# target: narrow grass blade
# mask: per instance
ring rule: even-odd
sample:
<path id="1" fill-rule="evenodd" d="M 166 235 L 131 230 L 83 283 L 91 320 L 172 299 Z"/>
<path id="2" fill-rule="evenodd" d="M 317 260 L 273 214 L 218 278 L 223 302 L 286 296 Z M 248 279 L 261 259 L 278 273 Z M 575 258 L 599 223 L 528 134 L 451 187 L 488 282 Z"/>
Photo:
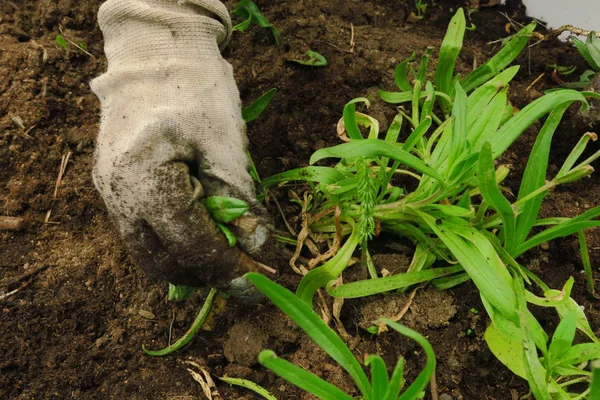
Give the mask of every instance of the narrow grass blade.
<path id="1" fill-rule="evenodd" d="M 352 400 L 352 397 L 344 393 L 340 389 L 315 375 L 287 361 L 276 356 L 274 352 L 270 350 L 263 350 L 258 356 L 260 364 L 271 370 L 276 374 L 309 393 L 314 395 L 323 400 Z"/>
<path id="2" fill-rule="evenodd" d="M 546 372 L 539 360 L 536 346 L 534 340 L 531 336 L 531 327 L 526 316 L 528 312 L 525 299 L 525 293 L 524 284 L 522 278 L 518 277 L 514 279 L 515 291 L 517 295 L 517 299 L 519 314 L 519 323 L 520 323 L 523 353 L 525 378 L 528 382 L 531 390 L 537 400 L 552 400 L 548 388 L 548 384 L 546 381 Z"/>
<path id="3" fill-rule="evenodd" d="M 421 117 L 420 121 L 421 123 L 427 119 L 425 118 L 431 118 L 434 105 L 436 97 L 434 88 L 433 84 L 429 81 L 426 82 L 425 90 L 426 96 L 422 106 L 421 113 Z"/>
<path id="4" fill-rule="evenodd" d="M 370 393 L 370 384 L 362 368 L 352 353 L 344 343 L 320 318 L 311 308 L 291 292 L 271 281 L 267 278 L 257 273 L 250 273 L 245 276 L 267 297 L 302 329 L 328 354 L 349 373 L 356 383 L 363 396 L 368 396 Z M 339 397 L 335 399 L 344 399 L 347 397 Z"/>
<path id="5" fill-rule="evenodd" d="M 479 155 L 479 160 L 478 177 L 479 187 L 484 198 L 499 214 L 502 220 L 502 230 L 504 243 L 508 252 L 511 253 L 514 245 L 516 226 L 516 218 L 515 211 L 509 201 L 504 196 L 496 183 L 495 168 L 490 144 L 487 141 L 483 146 Z"/>
<path id="6" fill-rule="evenodd" d="M 329 294 L 335 297 L 348 298 L 355 298 L 364 297 L 376 294 L 409 287 L 418 283 L 430 281 L 434 279 L 450 275 L 459 272 L 463 270 L 461 266 L 455 266 L 451 267 L 430 269 L 399 274 L 376 279 L 371 279 L 358 281 L 341 285 L 335 288 L 327 288 Z"/>
<path id="7" fill-rule="evenodd" d="M 208 316 L 212 308 L 213 300 L 217 293 L 217 289 L 211 288 L 207 297 L 198 315 L 188 330 L 181 338 L 171 345 L 161 350 L 147 350 L 144 344 L 142 348 L 145 353 L 151 356 L 166 356 L 182 348 L 191 341 L 196 334 L 200 329 L 202 325 Z"/>
<path id="8" fill-rule="evenodd" d="M 276 94 L 277 90 L 276 88 L 272 88 L 266 92 L 253 102 L 247 107 L 242 110 L 242 116 L 245 122 L 248 123 L 252 121 L 258 117 L 266 108 L 269 104 L 275 94 Z"/>
<path id="9" fill-rule="evenodd" d="M 496 94 L 510 83 L 519 70 L 519 66 L 513 66 L 503 71 L 471 93 L 468 98 L 468 126 L 471 127 L 474 122 L 478 119 L 481 113 L 487 106 L 492 99 Z"/>
<path id="10" fill-rule="evenodd" d="M 568 102 L 558 106 L 551 112 L 537 137 L 528 159 L 527 164 L 522 180 L 518 195 L 518 200 L 523 198 L 545 184 L 548 163 L 552 139 L 553 135 L 561 120 L 564 113 L 568 107 Z M 526 240 L 536 220 L 545 194 L 540 195 L 526 202 L 517 218 L 517 226 L 514 243 L 520 244 Z"/>
<path id="11" fill-rule="evenodd" d="M 418 158 L 410 154 L 404 150 L 384 141 L 375 139 L 365 139 L 358 141 L 353 141 L 328 148 L 321 149 L 317 151 L 311 156 L 310 163 L 312 164 L 325 158 L 340 158 L 347 159 L 355 157 L 386 157 L 400 162 L 423 174 L 428 175 L 443 183 L 442 177 L 434 170 Z"/>
<path id="12" fill-rule="evenodd" d="M 389 378 L 386 367 L 385 363 L 382 358 L 378 355 L 369 355 L 365 361 L 365 366 L 371 366 L 372 395 L 372 399 L 382 399 L 387 391 L 389 382 L 388 383 Z"/>
<path id="13" fill-rule="evenodd" d="M 385 141 L 391 144 L 392 144 L 396 143 L 400 133 L 402 125 L 403 119 L 402 115 L 401 114 L 397 114 L 394 118 L 388 129 L 387 133 L 386 131 Z"/>
<path id="14" fill-rule="evenodd" d="M 429 45 L 426 49 L 425 54 L 421 57 L 421 61 L 417 75 L 416 80 L 421 81 L 419 82 L 424 82 L 424 80 L 428 71 L 428 64 L 434 49 L 434 47 Z"/>
<path id="15" fill-rule="evenodd" d="M 371 102 L 366 98 L 362 97 L 360 98 L 356 98 L 347 103 L 344 108 L 343 113 L 343 119 L 346 131 L 350 139 L 360 140 L 364 138 L 361 133 L 357 122 L 356 111 L 356 103 L 365 103 L 369 107 Z"/>
<path id="16" fill-rule="evenodd" d="M 463 152 L 463 149 L 465 145 L 468 134 L 467 129 L 467 96 L 465 92 L 462 88 L 459 83 L 456 83 L 455 90 L 456 94 L 452 111 L 452 115 L 454 121 L 450 145 L 450 150 L 448 164 L 449 168 L 453 167 L 455 162 Z"/>
<path id="17" fill-rule="evenodd" d="M 451 85 L 454 72 L 455 63 L 462 46 L 466 23 L 463 9 L 461 7 L 453 17 L 450 22 L 445 36 L 441 46 L 436 69 L 435 78 L 435 85 L 437 90 L 449 94 L 452 89 Z"/>
<path id="18" fill-rule="evenodd" d="M 277 398 L 270 393 L 265 389 L 259 385 L 254 382 L 245 379 L 228 377 L 219 377 L 220 380 L 227 383 L 231 385 L 239 386 L 251 390 L 264 398 L 268 400 L 277 400 Z"/>
<path id="19" fill-rule="evenodd" d="M 578 236 L 582 261 L 582 265 L 583 265 L 586 276 L 588 289 L 593 295 L 595 292 L 594 282 L 591 263 L 589 255 L 588 247 L 584 231 L 578 232 Z"/>
<path id="20" fill-rule="evenodd" d="M 468 75 L 462 83 L 464 90 L 468 92 L 478 87 L 489 79 L 494 77 L 503 69 L 511 63 L 521 52 L 527 43 L 531 33 L 536 28 L 536 23 L 532 22 L 522 29 L 510 39 L 506 45 L 488 61 L 484 64 L 477 68 Z"/>
<path id="21" fill-rule="evenodd" d="M 396 86 L 403 91 L 408 92 L 412 92 L 412 86 L 408 77 L 407 70 L 407 64 L 415 60 L 416 58 L 416 53 L 413 52 L 411 56 L 396 66 L 394 75 L 395 81 Z"/>
<path id="22" fill-rule="evenodd" d="M 491 140 L 494 137 L 500 126 L 502 121 L 503 111 L 507 102 L 507 86 L 494 97 L 469 129 L 468 140 L 473 151 L 479 151 L 484 142 Z"/>
<path id="23" fill-rule="evenodd" d="M 567 351 L 563 355 L 560 360 L 560 364 L 559 365 L 563 366 L 574 365 L 578 364 L 594 359 L 600 358 L 600 344 L 596 343 L 582 343 L 584 344 L 579 344 L 569 347 Z"/>
<path id="24" fill-rule="evenodd" d="M 580 93 L 576 91 L 568 89 L 562 89 L 547 94 L 529 104 L 502 126 L 495 136 L 490 139 L 492 145 L 493 155 L 496 158 L 505 152 L 505 151 L 523 131 L 539 118 L 552 110 L 557 106 L 566 103 L 570 104 L 576 101 L 581 101 L 587 108 L 587 102 L 584 96 Z"/>
<path id="25" fill-rule="evenodd" d="M 291 170 L 271 176 L 263 180 L 259 186 L 259 192 L 264 192 L 270 188 L 281 183 L 291 181 L 299 181 L 316 182 L 326 184 L 333 184 L 342 180 L 352 178 L 352 174 L 343 172 L 334 168 L 317 166 L 310 166 Z"/>
<path id="26" fill-rule="evenodd" d="M 588 144 L 591 139 L 597 140 L 597 136 L 593 133 L 588 132 L 582 136 L 578 142 L 572 150 L 557 174 L 557 176 L 562 176 L 569 172 L 573 167 L 584 151 Z"/>
<path id="27" fill-rule="evenodd" d="M 416 127 L 407 139 L 403 146 L 403 150 L 410 152 L 414 147 L 421 139 L 431 126 L 432 120 L 430 117 L 427 117 Z"/>
<path id="28" fill-rule="evenodd" d="M 436 362 L 434 350 L 428 340 L 417 332 L 386 318 L 382 318 L 381 321 L 401 334 L 417 342 L 423 349 L 427 357 L 427 361 L 425 366 L 414 381 L 398 399 L 399 400 L 410 400 L 417 399 L 424 390 L 435 372 Z"/>
<path id="29" fill-rule="evenodd" d="M 381 90 L 378 91 L 378 94 L 381 99 L 387 103 L 396 104 L 412 101 L 413 97 L 412 86 L 409 91 L 401 92 L 393 92 Z M 420 93 L 420 98 L 424 98 L 426 96 L 425 92 Z"/>
<path id="30" fill-rule="evenodd" d="M 405 362 L 403 358 L 400 358 L 397 363 L 395 367 L 389 382 L 388 388 L 382 400 L 396 400 L 405 383 L 404 374 L 404 366 Z"/>
<path id="31" fill-rule="evenodd" d="M 600 215 L 600 207 L 596 207 L 580 215 L 559 224 L 551 227 L 541 232 L 517 247 L 515 248 L 513 256 L 515 257 L 540 244 L 557 238 L 567 236 L 588 228 L 596 226 L 600 226 L 600 220 L 592 220 Z"/>

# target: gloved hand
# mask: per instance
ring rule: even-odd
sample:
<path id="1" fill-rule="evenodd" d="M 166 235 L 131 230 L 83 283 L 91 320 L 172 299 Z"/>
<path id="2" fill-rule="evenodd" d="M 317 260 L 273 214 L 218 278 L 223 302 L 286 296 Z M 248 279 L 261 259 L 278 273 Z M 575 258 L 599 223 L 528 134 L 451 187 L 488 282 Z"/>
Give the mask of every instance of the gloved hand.
<path id="1" fill-rule="evenodd" d="M 174 284 L 226 286 L 232 279 L 257 268 L 251 258 L 237 247 L 230 247 L 202 204 L 192 200 L 194 192 L 190 176 L 198 177 L 204 196 L 229 196 L 244 200 L 250 205 L 249 218 L 243 225 L 246 230 L 236 230 L 241 247 L 250 254 L 258 252 L 268 233 L 249 172 L 249 163 L 246 155 L 247 141 L 239 96 L 230 65 L 221 57 L 219 48 L 226 45 L 232 31 L 228 12 L 219 0 L 109 0 L 100 7 L 99 21 L 104 37 L 108 68 L 106 73 L 91 82 L 92 89 L 101 101 L 102 119 L 96 147 L 93 174 L 94 181 L 130 252 L 138 264 L 152 277 L 166 280 Z"/>

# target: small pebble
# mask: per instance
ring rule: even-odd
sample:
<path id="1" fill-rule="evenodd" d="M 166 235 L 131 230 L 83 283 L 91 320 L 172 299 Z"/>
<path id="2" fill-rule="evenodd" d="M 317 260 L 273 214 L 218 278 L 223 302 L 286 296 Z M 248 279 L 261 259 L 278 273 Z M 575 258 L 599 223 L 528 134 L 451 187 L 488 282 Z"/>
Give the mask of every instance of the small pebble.
<path id="1" fill-rule="evenodd" d="M 542 250 L 546 251 L 549 250 L 550 246 L 549 246 L 548 242 L 543 242 L 540 246 Z"/>
<path id="2" fill-rule="evenodd" d="M 153 320 L 151 319 L 155 319 L 155 315 L 151 312 L 146 310 L 139 310 L 138 313 L 140 316 L 146 319 Z"/>

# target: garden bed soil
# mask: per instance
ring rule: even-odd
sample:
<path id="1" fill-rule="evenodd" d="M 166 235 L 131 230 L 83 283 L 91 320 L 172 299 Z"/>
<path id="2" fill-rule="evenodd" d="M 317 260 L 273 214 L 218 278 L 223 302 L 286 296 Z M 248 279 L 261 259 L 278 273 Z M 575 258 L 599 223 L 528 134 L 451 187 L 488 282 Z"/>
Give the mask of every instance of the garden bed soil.
<path id="1" fill-rule="evenodd" d="M 269 302 L 254 303 L 231 298 L 219 300 L 214 314 L 194 341 L 182 351 L 165 358 L 151 358 L 141 351 L 142 343 L 151 348 L 165 347 L 169 333 L 176 338 L 190 326 L 208 290 L 203 290 L 185 303 L 166 303 L 166 283 L 149 282 L 128 257 L 91 180 L 92 154 L 99 121 L 99 103 L 88 87 L 91 79 L 104 71 L 103 40 L 95 17 L 101 0 L 16 0 L 0 2 L 0 216 L 24 217 L 25 227 L 22 231 L 0 231 L 0 292 L 18 291 L 0 302 L 0 399 L 205 399 L 199 384 L 192 379 L 185 360 L 203 365 L 216 377 L 225 375 L 250 379 L 267 388 L 280 400 L 311 398 L 256 364 L 256 354 L 266 347 L 357 395 L 348 376 Z M 335 127 L 347 100 L 372 93 L 379 88 L 393 89 L 393 68 L 414 51 L 421 52 L 430 44 L 438 49 L 453 10 L 466 4 L 460 1 L 438 1 L 428 7 L 423 19 L 415 18 L 413 1 L 258 0 L 267 18 L 281 30 L 281 46 L 276 46 L 269 32 L 253 26 L 247 33 L 236 32 L 224 55 L 232 63 L 245 105 L 273 86 L 279 90 L 267 112 L 249 126 L 250 149 L 262 177 L 307 164 L 312 151 L 338 143 Z M 419 289 L 402 321 L 430 339 L 438 358 L 437 391 L 441 399 L 513 399 L 527 393 L 525 382 L 513 375 L 489 353 L 482 336 L 488 321 L 474 286 L 468 283 L 440 294 L 430 288 Z M 374 337 L 363 329 L 374 317 L 396 315 L 408 301 L 406 294 L 347 301 L 340 316 L 348 334 L 346 339 L 360 360 L 365 354 L 378 353 L 392 366 L 400 355 L 406 357 L 407 379 L 412 380 L 426 361 L 420 347 L 393 332 Z M 600 328 L 600 303 L 586 291 L 575 236 L 540 246 L 520 260 L 553 287 L 560 288 L 570 275 L 576 278 L 574 298 L 584 306 L 593 330 Z M 575 65 L 579 74 L 586 68 L 584 62 L 571 46 L 551 39 L 530 47 L 518 58 L 521 68 L 509 95 L 518 108 L 555 86 L 549 65 Z M 457 69 L 465 74 L 500 48 L 498 40 L 508 35 L 506 14 L 516 22 L 525 22 L 523 7 L 486 6 L 469 14 L 477 29 L 468 31 Z M 564 186 L 552 193 L 542 212 L 544 216 L 574 216 L 600 203 L 600 174 L 578 183 Z M 583 133 L 599 128 L 582 121 L 572 109 L 555 135 L 549 173 L 554 173 Z M 396 271 L 411 260 L 405 244 L 381 237 L 374 246 L 376 267 Z M 539 124 L 526 132 L 501 161 L 514 167 L 507 186 L 515 193 Z M 330 62 L 326 68 L 311 68 L 287 62 L 310 48 L 323 54 Z M 68 53 L 54 43 L 61 26 L 66 37 L 86 44 L 91 57 L 72 47 Z M 248 390 L 232 388 L 216 379 L 222 399 L 256 399 Z M 587 232 L 593 265 L 600 263 L 600 231 Z M 395 109 L 376 101 L 369 113 L 382 121 L 391 119 Z M 293 290 L 299 279 L 289 268 L 282 269 L 280 281 Z M 56 197 L 54 191 L 61 160 L 70 154 Z M 538 314 L 550 333 L 557 322 L 551 312 Z M 285 229 L 276 207 L 268 205 L 278 229 Z M 278 193 L 280 203 L 290 210 L 285 193 Z"/>

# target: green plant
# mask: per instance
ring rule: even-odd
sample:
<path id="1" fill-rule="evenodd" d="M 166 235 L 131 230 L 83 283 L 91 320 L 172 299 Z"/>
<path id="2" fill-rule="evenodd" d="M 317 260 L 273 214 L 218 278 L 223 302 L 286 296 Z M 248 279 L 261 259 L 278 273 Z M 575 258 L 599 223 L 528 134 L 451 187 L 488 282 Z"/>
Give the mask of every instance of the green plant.
<path id="1" fill-rule="evenodd" d="M 289 60 L 292 62 L 303 65 L 317 67 L 323 67 L 328 65 L 327 59 L 322 55 L 316 51 L 308 50 L 305 54 L 303 58 Z"/>
<path id="2" fill-rule="evenodd" d="M 70 51 L 70 44 L 78 50 L 82 52 L 91 57 L 94 56 L 87 51 L 87 46 L 82 42 L 77 43 L 67 37 L 63 35 L 56 35 L 55 40 L 56 44 L 63 48 L 68 55 Z"/>
<path id="3" fill-rule="evenodd" d="M 280 42 L 280 31 L 264 17 L 257 5 L 252 0 L 242 0 L 235 5 L 232 11 L 232 13 L 244 19 L 244 21 L 234 26 L 233 30 L 244 32 L 253 24 L 257 25 L 262 28 L 269 29 L 278 45 Z"/>
<path id="4" fill-rule="evenodd" d="M 424 337 L 412 330 L 387 319 L 380 321 L 403 335 L 415 340 L 423 349 L 427 357 L 426 365 L 414 382 L 404 390 L 404 359 L 400 358 L 390 377 L 383 359 L 377 355 L 370 355 L 365 360 L 365 366 L 371 367 L 371 378 L 370 382 L 356 358 L 338 335 L 326 325 L 312 309 L 291 292 L 259 274 L 252 273 L 245 275 L 254 285 L 301 328 L 352 377 L 361 394 L 361 400 L 411 400 L 423 397 L 423 393 L 435 370 L 435 355 L 432 347 Z M 263 350 L 258 357 L 260 363 L 293 384 L 324 400 L 351 400 L 351 397 L 335 386 L 307 371 L 276 356 L 273 351 Z"/>
<path id="5" fill-rule="evenodd" d="M 543 200 L 556 186 L 588 177 L 594 169 L 589 164 L 600 156 L 600 152 L 578 161 L 593 135 L 585 134 L 554 177 L 546 181 L 552 137 L 566 109 L 576 100 L 587 106 L 584 94 L 566 88 L 545 94 L 515 114 L 507 101 L 508 87 L 519 67 L 504 68 L 519 54 L 535 25 L 528 25 L 487 62 L 462 79 L 453 73 L 465 30 L 464 14 L 460 9 L 451 23 L 441 48 L 433 82 L 427 80 L 427 64 L 433 49 L 427 50 L 416 73 L 410 66 L 414 56 L 396 67 L 395 80 L 401 92 L 380 92 L 381 99 L 393 103 L 409 102 L 410 111 L 400 110 L 383 139 L 378 139 L 379 127 L 377 120 L 356 110 L 357 104 L 371 104 L 367 98 L 353 99 L 344 108 L 343 119 L 349 142 L 314 152 L 310 164 L 329 158 L 341 160 L 333 167 L 311 166 L 282 173 L 263 180 L 261 187 L 264 195 L 271 187 L 292 180 L 309 182 L 309 193 L 305 199 L 303 220 L 310 222 L 302 229 L 335 250 L 325 263 L 309 271 L 303 278 L 297 290 L 297 296 L 309 305 L 317 290 L 324 286 L 334 297 L 355 298 L 395 290 L 404 290 L 417 283 L 429 281 L 441 290 L 471 280 L 475 283 L 491 321 L 489 332 L 499 331 L 497 335 L 485 334 L 490 348 L 510 348 L 523 363 L 524 375 L 537 399 L 550 399 L 566 370 L 544 372 L 538 353 L 548 362 L 547 335 L 526 304 L 555 308 L 561 318 L 579 307 L 570 297 L 571 280 L 558 295 L 517 261 L 520 255 L 544 242 L 600 225 L 600 206 L 573 218 L 537 218 Z M 379 230 L 411 240 L 416 248 L 413 260 L 406 273 L 380 278 L 370 258 L 367 243 Z M 511 202 L 501 184 L 510 171 L 506 166 L 496 166 L 495 162 L 524 131 L 548 113 L 531 152 L 518 193 Z M 360 245 L 364 264 L 372 279 L 337 285 L 333 283 L 344 271 L 354 251 Z M 591 339 L 590 347 L 597 348 L 599 342 L 580 309 L 577 315 L 576 327 Z M 525 288 L 525 284 L 538 287 L 545 294 L 541 299 Z M 412 128 L 408 135 L 400 135 L 404 119 Z M 414 184 L 397 186 L 408 179 L 414 179 Z M 299 238 L 297 254 L 304 243 Z M 506 359 L 496 352 L 498 358 L 506 364 Z"/>
<path id="6" fill-rule="evenodd" d="M 415 7 L 417 12 L 416 15 L 418 19 L 423 19 L 423 18 L 428 6 L 425 2 L 425 0 L 415 0 Z"/>

